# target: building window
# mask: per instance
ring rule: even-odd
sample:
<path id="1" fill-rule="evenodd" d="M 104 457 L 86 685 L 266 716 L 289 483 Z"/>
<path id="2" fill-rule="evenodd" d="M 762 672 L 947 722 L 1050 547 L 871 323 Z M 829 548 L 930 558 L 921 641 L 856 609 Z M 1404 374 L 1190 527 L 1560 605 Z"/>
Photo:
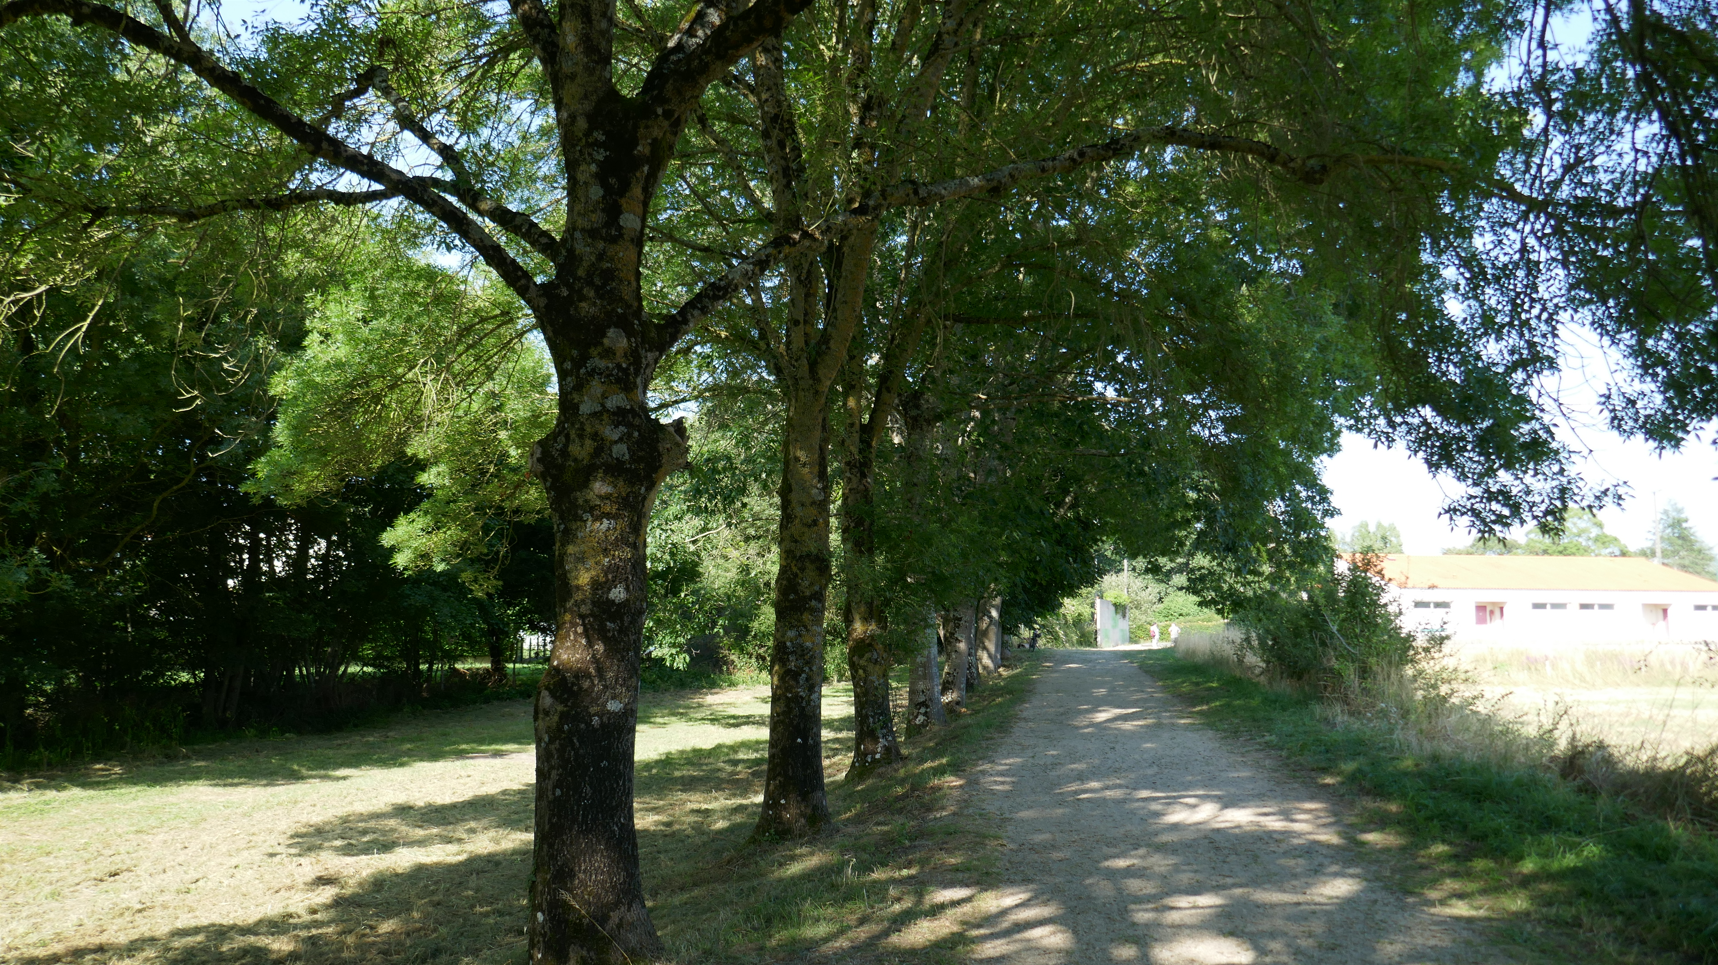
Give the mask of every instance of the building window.
<path id="1" fill-rule="evenodd" d="M 1544 610 L 1548 608 L 1548 604 L 1544 603 L 1534 603 L 1530 606 L 1535 610 Z"/>
<path id="2" fill-rule="evenodd" d="M 1450 609 L 1452 604 L 1448 601 L 1414 601 L 1414 609 Z"/>
<path id="3" fill-rule="evenodd" d="M 1597 609 L 1601 611 L 1611 611 L 1615 609 L 1615 605 L 1608 603 L 1602 603 L 1597 605 Z"/>
<path id="4" fill-rule="evenodd" d="M 1579 609 L 1583 611 L 1595 610 L 1595 604 L 1589 603 L 1579 604 Z"/>
<path id="5" fill-rule="evenodd" d="M 1427 609 L 1431 608 L 1431 601 L 1415 601 L 1414 606 L 1417 609 Z M 1702 607 L 1697 607 L 1697 609 L 1704 609 L 1703 605 Z"/>
<path id="6" fill-rule="evenodd" d="M 1707 605 L 1703 604 L 1695 604 L 1692 608 L 1696 611 L 1706 611 L 1713 608 Z"/>
<path id="7" fill-rule="evenodd" d="M 1566 603 L 1553 603 L 1548 606 L 1552 610 L 1567 610 L 1568 604 Z"/>

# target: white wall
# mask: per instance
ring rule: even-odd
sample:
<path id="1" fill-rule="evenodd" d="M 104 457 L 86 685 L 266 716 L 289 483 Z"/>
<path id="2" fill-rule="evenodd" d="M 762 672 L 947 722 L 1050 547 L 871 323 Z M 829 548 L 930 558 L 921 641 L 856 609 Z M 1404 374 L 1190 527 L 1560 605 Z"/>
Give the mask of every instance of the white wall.
<path id="1" fill-rule="evenodd" d="M 1126 605 L 1118 606 L 1101 597 L 1096 597 L 1094 601 L 1094 613 L 1097 632 L 1097 642 L 1100 647 L 1110 647 L 1123 646 L 1129 643 L 1130 630 Z"/>
<path id="2" fill-rule="evenodd" d="M 1718 641 L 1718 592 L 1506 590 L 1400 588 L 1390 587 L 1402 609 L 1403 624 L 1410 629 L 1446 629 L 1455 641 L 1630 642 L 1645 640 Z M 1476 608 L 1482 604 L 1503 606 L 1503 621 L 1480 626 L 1476 619 Z"/>

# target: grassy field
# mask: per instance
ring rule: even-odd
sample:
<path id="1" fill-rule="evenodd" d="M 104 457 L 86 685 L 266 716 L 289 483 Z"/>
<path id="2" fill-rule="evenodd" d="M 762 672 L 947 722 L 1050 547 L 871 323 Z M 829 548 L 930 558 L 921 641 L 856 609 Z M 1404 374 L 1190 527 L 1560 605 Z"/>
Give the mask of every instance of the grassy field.
<path id="1" fill-rule="evenodd" d="M 1718 653 L 1689 644 L 1643 644 L 1635 646 L 1580 646 L 1529 648 L 1488 645 L 1461 645 L 1449 647 L 1449 658 L 1470 674 L 1475 688 L 1496 702 L 1501 711 L 1518 716 L 1531 725 L 1540 727 L 1560 719 L 1563 725 L 1640 755 L 1670 754 L 1703 748 L 1718 739 Z"/>
<path id="2" fill-rule="evenodd" d="M 1258 741 L 1355 796 L 1366 839 L 1407 855 L 1412 887 L 1436 902 L 1453 904 L 1503 923 L 1509 934 L 1552 960 L 1592 962 L 1718 962 L 1718 840 L 1697 828 L 1639 812 L 1620 801 L 1589 793 L 1529 760 L 1514 765 L 1485 746 L 1468 750 L 1458 734 L 1445 742 L 1414 737 L 1397 721 L 1355 713 L 1334 713 L 1307 695 L 1262 684 L 1214 662 L 1198 662 L 1163 649 L 1143 654 L 1140 666 L 1186 700 L 1196 717 L 1248 740 Z"/>
<path id="3" fill-rule="evenodd" d="M 383 727 L 332 735 L 205 744 L 177 759 L 136 760 L 26 776 L 0 794 L 0 959 L 21 965 L 69 960 L 136 963 L 392 961 L 431 962 L 523 962 L 533 765 L 529 704 L 520 700 L 402 717 Z M 774 960 L 821 949 L 851 961 L 943 962 L 965 945 L 957 923 L 994 850 L 994 837 L 951 807 L 962 770 L 985 754 L 1025 692 L 1030 670 L 1013 670 L 977 691 L 970 711 L 949 728 L 912 744 L 909 764 L 856 787 L 839 781 L 852 747 L 847 688 L 826 689 L 826 762 L 841 829 L 807 844 L 760 846 L 747 842 L 761 792 L 768 706 L 766 688 L 647 694 L 641 699 L 637 812 L 646 881 L 654 916 L 675 960 L 689 962 Z"/>

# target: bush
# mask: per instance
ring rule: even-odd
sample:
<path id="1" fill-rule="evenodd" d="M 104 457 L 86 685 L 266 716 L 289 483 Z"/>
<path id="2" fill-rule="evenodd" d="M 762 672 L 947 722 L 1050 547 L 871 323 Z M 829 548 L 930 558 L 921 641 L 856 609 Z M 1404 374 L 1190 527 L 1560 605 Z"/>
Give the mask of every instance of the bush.
<path id="1" fill-rule="evenodd" d="M 1301 591 L 1256 597 L 1235 613 L 1232 622 L 1241 633 L 1239 648 L 1243 656 L 1257 662 L 1267 676 L 1295 684 L 1314 687 L 1324 696 L 1353 696 L 1435 655 L 1444 642 L 1442 637 L 1418 638 L 1400 626 L 1400 611 L 1389 598 L 1376 556 L 1362 555 L 1319 576 Z"/>
<path id="2" fill-rule="evenodd" d="M 1096 629 L 1093 620 L 1092 601 L 1090 597 L 1072 596 L 1063 600 L 1061 608 L 1054 613 L 1040 619 L 1040 646 L 1059 649 L 1068 648 L 1097 648 Z"/>

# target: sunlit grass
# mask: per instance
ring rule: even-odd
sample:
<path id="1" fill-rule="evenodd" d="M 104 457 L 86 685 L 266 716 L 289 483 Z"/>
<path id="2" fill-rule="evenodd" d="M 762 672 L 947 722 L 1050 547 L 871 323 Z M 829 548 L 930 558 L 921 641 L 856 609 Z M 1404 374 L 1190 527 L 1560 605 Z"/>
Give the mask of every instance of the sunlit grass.
<path id="1" fill-rule="evenodd" d="M 1574 758 L 1565 737 L 1529 729 L 1469 704 L 1380 692 L 1365 706 L 1335 707 L 1287 687 L 1274 687 L 1236 671 L 1238 663 L 1203 640 L 1185 652 L 1153 651 L 1142 656 L 1141 665 L 1173 692 L 1186 697 L 1198 718 L 1259 742 L 1322 774 L 1326 782 L 1354 793 L 1369 830 L 1367 838 L 1410 853 L 1419 889 L 1435 901 L 1452 902 L 1509 925 L 1555 960 L 1610 962 L 1718 961 L 1718 841 L 1699 827 L 1640 805 L 1653 775 L 1612 769 L 1608 785 L 1597 784 L 1602 760 Z"/>
<path id="2" fill-rule="evenodd" d="M 9 963 L 331 961 L 523 962 L 533 763 L 529 702 L 513 701 L 400 717 L 385 726 L 330 735 L 225 742 L 191 747 L 174 758 L 140 757 L 23 776 L 0 795 L 0 957 Z M 851 749 L 850 691 L 842 684 L 826 688 L 826 762 L 839 829 L 813 842 L 760 846 L 749 841 L 761 788 L 768 708 L 766 687 L 645 694 L 641 700 L 637 811 L 647 888 L 657 922 L 674 956 L 685 961 L 753 961 L 763 949 L 775 955 L 839 946 L 864 960 L 915 948 L 914 961 L 936 961 L 964 941 L 951 930 L 914 937 L 913 924 L 947 914 L 947 881 L 969 877 L 986 864 L 989 837 L 949 807 L 949 795 L 1023 694 L 1026 674 L 1016 671 L 983 687 L 956 725 L 913 744 L 909 763 L 855 787 L 841 781 Z"/>

